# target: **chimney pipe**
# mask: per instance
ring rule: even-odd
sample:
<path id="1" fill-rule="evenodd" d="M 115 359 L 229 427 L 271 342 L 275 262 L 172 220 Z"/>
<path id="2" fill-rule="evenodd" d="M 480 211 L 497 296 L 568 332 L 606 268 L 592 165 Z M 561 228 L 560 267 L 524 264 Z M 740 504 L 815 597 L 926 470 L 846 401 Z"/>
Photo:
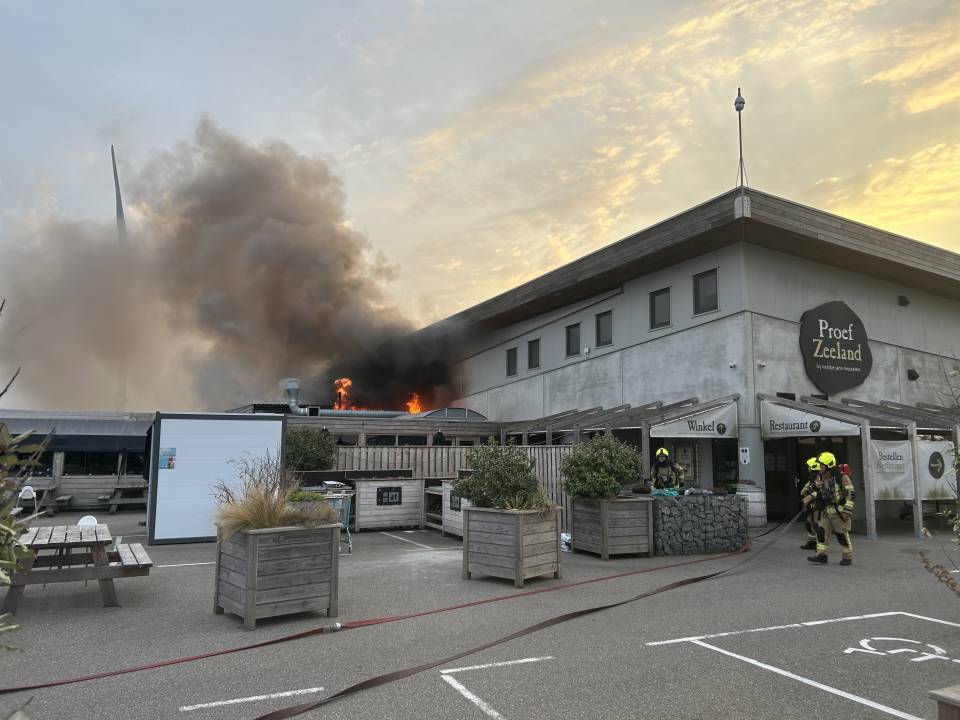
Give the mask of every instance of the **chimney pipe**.
<path id="1" fill-rule="evenodd" d="M 300 381 L 295 378 L 288 378 L 281 381 L 281 387 L 285 390 L 289 407 L 293 414 L 306 416 L 310 413 L 308 408 L 300 407 L 298 403 L 300 390 Z"/>

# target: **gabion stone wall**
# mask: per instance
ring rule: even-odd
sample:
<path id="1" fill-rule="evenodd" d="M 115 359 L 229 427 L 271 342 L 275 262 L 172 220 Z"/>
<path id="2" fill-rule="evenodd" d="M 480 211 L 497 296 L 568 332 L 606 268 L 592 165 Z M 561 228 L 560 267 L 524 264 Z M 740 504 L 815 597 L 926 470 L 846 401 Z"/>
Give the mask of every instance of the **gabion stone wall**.
<path id="1" fill-rule="evenodd" d="M 654 540 L 657 555 L 686 555 L 738 550 L 748 539 L 747 512 L 747 499 L 739 495 L 688 495 L 675 497 L 655 497 L 653 513 L 654 523 Z"/>

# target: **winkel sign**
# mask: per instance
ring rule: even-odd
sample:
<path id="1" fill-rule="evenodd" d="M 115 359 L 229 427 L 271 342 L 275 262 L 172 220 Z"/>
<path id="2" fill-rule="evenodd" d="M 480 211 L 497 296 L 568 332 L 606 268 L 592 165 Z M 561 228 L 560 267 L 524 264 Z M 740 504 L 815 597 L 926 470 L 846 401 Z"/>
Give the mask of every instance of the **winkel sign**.
<path id="1" fill-rule="evenodd" d="M 764 438 L 820 436 L 858 436 L 860 432 L 859 425 L 842 421 L 770 402 L 764 400 L 761 404 L 761 432 Z"/>
<path id="2" fill-rule="evenodd" d="M 738 414 L 736 401 L 686 417 L 650 426 L 650 437 L 723 437 L 734 438 L 738 436 Z"/>
<path id="3" fill-rule="evenodd" d="M 872 369 L 872 357 L 865 328 L 859 317 L 843 301 L 831 301 L 805 312 L 801 318 L 800 345 L 806 371 L 809 378 L 822 392 L 832 395 L 857 386 L 864 382 Z"/>

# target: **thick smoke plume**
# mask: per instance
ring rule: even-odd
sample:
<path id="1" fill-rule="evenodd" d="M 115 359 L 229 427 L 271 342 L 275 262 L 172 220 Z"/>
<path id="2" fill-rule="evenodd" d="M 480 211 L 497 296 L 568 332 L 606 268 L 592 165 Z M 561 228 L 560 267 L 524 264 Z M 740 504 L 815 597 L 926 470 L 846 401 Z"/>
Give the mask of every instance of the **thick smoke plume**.
<path id="1" fill-rule="evenodd" d="M 408 334 L 413 328 L 385 298 L 384 289 L 394 271 L 345 220 L 343 187 L 324 159 L 300 155 L 284 142 L 250 145 L 207 121 L 201 121 L 193 138 L 154 158 L 135 178 L 122 178 L 128 203 L 128 243 L 119 245 L 114 224 L 80 223 L 46 216 L 5 238 L 0 270 L 0 294 L 9 300 L 0 325 L 0 371 L 24 365 L 15 393 L 20 405 L 49 408 L 110 409 L 118 402 L 119 376 L 127 374 L 127 406 L 136 409 L 224 409 L 248 402 L 274 402 L 279 399 L 278 380 L 291 375 L 307 379 L 302 400 L 320 404 L 332 402 L 332 379 L 344 371 L 363 375 L 357 386 L 367 404 L 402 408 L 406 395 L 427 378 L 421 370 L 428 367 L 432 384 L 442 384 L 444 365 L 433 358 L 390 359 L 382 349 L 384 343 Z"/>

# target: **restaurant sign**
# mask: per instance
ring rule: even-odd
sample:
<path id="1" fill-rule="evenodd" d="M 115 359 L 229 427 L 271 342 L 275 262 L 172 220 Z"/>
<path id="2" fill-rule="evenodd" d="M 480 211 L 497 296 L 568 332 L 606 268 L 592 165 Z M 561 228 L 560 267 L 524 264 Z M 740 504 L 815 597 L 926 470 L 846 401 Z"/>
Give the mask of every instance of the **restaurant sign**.
<path id="1" fill-rule="evenodd" d="M 675 437 L 736 438 L 738 434 L 738 420 L 737 403 L 734 401 L 726 404 L 673 420 L 650 426 L 650 437 Z"/>
<path id="2" fill-rule="evenodd" d="M 859 436 L 860 432 L 859 425 L 770 402 L 764 400 L 761 404 L 761 430 L 763 438 L 801 437 Z"/>
<path id="3" fill-rule="evenodd" d="M 805 312 L 801 318 L 800 343 L 806 373 L 815 386 L 829 396 L 857 386 L 864 382 L 872 369 L 872 356 L 867 339 L 865 327 L 859 317 L 842 301 L 831 301 Z"/>

